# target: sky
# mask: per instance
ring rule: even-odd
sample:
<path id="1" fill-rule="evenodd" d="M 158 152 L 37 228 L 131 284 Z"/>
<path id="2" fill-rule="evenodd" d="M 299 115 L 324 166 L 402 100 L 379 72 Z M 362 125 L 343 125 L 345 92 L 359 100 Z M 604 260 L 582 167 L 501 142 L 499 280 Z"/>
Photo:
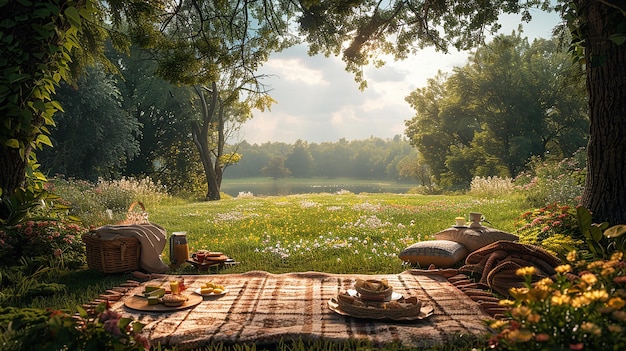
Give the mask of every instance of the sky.
<path id="1" fill-rule="evenodd" d="M 404 99 L 415 89 L 425 87 L 429 78 L 435 77 L 438 71 L 449 72 L 455 67 L 466 65 L 469 52 L 439 53 L 432 49 L 427 48 L 405 60 L 397 62 L 392 61 L 380 68 L 366 67 L 364 73 L 369 86 L 362 92 L 354 80 L 353 74 L 345 71 L 345 66 L 340 57 L 308 56 L 306 46 L 301 45 L 273 54 L 259 72 L 272 76 L 264 81 L 271 90 L 270 94 L 276 102 L 269 111 L 262 112 L 254 109 L 253 118 L 245 123 L 238 139 L 251 143 L 282 142 L 293 144 L 299 139 L 310 143 L 335 142 L 342 138 L 349 140 L 360 140 L 376 137 L 386 139 L 399 135 L 404 135 L 405 121 L 413 118 L 415 112 Z M 561 21 L 558 14 L 535 11 L 531 23 L 523 23 L 523 34 L 531 41 L 535 38 L 550 38 L 553 27 Z M 520 16 L 506 15 L 501 22 L 502 26 L 500 33 L 509 34 L 521 23 Z"/>

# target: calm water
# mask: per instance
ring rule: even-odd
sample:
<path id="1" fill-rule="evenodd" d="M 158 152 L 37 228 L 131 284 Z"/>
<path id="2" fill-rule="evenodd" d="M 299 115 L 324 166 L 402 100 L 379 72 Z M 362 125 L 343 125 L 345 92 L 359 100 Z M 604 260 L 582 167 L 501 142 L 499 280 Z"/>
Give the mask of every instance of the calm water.
<path id="1" fill-rule="evenodd" d="M 346 190 L 357 194 L 362 192 L 373 193 L 405 193 L 416 185 L 412 184 L 390 183 L 379 183 L 373 182 L 369 184 L 364 184 L 361 182 L 358 184 L 342 183 L 332 184 L 320 184 L 308 183 L 304 184 L 288 183 L 278 181 L 274 182 L 271 181 L 266 183 L 237 183 L 229 184 L 226 182 L 222 184 L 221 190 L 228 195 L 235 197 L 241 192 L 251 192 L 255 195 L 273 196 L 312 193 L 335 193 L 342 190 Z"/>

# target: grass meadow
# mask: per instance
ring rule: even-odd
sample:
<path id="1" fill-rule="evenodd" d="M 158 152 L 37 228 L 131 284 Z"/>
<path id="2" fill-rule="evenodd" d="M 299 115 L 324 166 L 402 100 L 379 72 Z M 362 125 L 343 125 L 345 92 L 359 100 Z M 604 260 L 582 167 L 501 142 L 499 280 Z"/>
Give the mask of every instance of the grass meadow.
<path id="1" fill-rule="evenodd" d="M 416 242 L 433 239 L 433 234 L 451 226 L 457 216 L 468 217 L 469 212 L 482 212 L 492 227 L 511 232 L 516 230 L 516 220 L 525 210 L 521 197 L 482 198 L 466 195 L 423 195 L 355 193 L 341 191 L 329 193 L 260 197 L 242 195 L 214 202 L 192 202 L 173 204 L 164 204 L 148 209 L 151 221 L 165 227 L 169 232 L 186 230 L 190 252 L 200 249 L 223 252 L 239 262 L 230 272 L 243 272 L 251 270 L 263 270 L 275 273 L 299 271 L 320 271 L 334 273 L 396 273 L 407 268 L 397 256 L 402 249 Z M 168 246 L 163 259 L 169 261 Z M 179 270 L 183 272 L 192 268 L 183 266 Z"/>

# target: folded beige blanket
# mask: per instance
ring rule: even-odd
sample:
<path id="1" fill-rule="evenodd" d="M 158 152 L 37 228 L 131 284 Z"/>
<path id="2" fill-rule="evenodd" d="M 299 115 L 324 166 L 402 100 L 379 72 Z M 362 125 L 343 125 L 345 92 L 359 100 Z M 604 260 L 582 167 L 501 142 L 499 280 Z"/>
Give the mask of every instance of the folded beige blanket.
<path id="1" fill-rule="evenodd" d="M 259 345 L 269 345 L 291 340 L 312 341 L 316 340 L 345 341 L 352 339 L 368 340 L 375 345 L 397 343 L 408 347 L 425 348 L 484 335 L 489 331 L 484 321 L 490 317 L 481 311 L 480 306 L 448 281 L 444 276 L 416 271 L 407 271 L 399 274 L 377 275 L 331 274 L 315 272 L 276 274 L 258 271 L 239 274 L 167 276 L 163 278 L 151 280 L 129 290 L 124 297 L 113 304 L 111 308 L 146 324 L 143 331 L 150 339 L 153 345 L 176 346 L 182 350 L 202 347 L 212 342 L 222 342 L 226 344 L 253 343 Z M 343 291 L 353 288 L 356 279 L 387 279 L 394 291 L 406 297 L 415 296 L 426 306 L 433 307 L 433 315 L 421 320 L 404 321 L 361 319 L 338 314 L 329 309 L 328 301 Z M 195 290 L 208 281 L 224 285 L 228 291 L 225 295 L 218 297 L 208 297 L 193 308 L 170 312 L 145 312 L 126 307 L 124 301 L 142 292 L 147 284 L 167 287 L 170 279 L 184 279 L 187 288 L 183 294 L 195 294 Z"/>

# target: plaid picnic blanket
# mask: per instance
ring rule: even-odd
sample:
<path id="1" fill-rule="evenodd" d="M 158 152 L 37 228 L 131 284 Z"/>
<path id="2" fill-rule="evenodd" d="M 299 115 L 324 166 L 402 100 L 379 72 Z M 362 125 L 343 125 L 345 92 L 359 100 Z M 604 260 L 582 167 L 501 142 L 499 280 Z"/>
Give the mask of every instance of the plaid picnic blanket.
<path id="1" fill-rule="evenodd" d="M 409 347 L 429 347 L 452 342 L 460 337 L 468 338 L 482 336 L 489 331 L 483 320 L 490 318 L 481 310 L 480 306 L 442 276 L 410 270 L 398 274 L 376 275 L 333 274 L 314 272 L 275 274 L 259 271 L 237 274 L 171 276 L 148 281 L 127 291 L 121 299 L 112 304 L 112 308 L 147 325 L 143 331 L 150 339 L 153 345 L 177 346 L 181 350 L 199 348 L 211 342 L 269 345 L 288 340 L 312 341 L 316 340 L 345 341 L 352 339 L 366 339 L 377 345 L 396 343 Z M 421 320 L 404 321 L 360 319 L 338 314 L 329 309 L 328 301 L 342 292 L 352 288 L 357 279 L 387 279 L 394 291 L 406 297 L 416 296 L 427 306 L 433 306 L 433 315 Z M 169 279 L 182 279 L 187 287 L 183 294 L 191 294 L 205 282 L 212 281 L 225 286 L 228 291 L 224 296 L 206 298 L 194 308 L 164 313 L 139 311 L 124 306 L 124 300 L 142 292 L 146 284 L 167 286 Z"/>

